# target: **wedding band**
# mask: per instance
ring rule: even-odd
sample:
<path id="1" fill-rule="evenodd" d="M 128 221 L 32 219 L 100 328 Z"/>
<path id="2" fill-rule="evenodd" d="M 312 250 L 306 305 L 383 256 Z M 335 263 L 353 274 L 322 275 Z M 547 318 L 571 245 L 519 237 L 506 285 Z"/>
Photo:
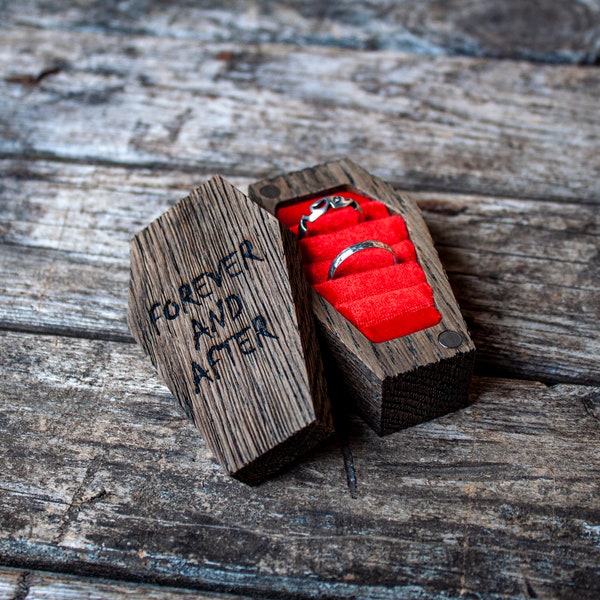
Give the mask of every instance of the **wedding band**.
<path id="1" fill-rule="evenodd" d="M 313 203 L 310 207 L 310 214 L 302 216 L 299 223 L 298 236 L 300 238 L 304 237 L 307 233 L 307 227 L 308 223 L 313 223 L 330 209 L 335 209 L 349 207 L 354 208 L 357 212 L 362 213 L 362 209 L 356 200 L 337 195 L 323 198 Z"/>
<path id="2" fill-rule="evenodd" d="M 368 240 L 350 245 L 338 254 L 333 261 L 329 270 L 328 276 L 328 280 L 334 279 L 336 271 L 344 261 L 354 254 L 367 249 L 383 249 L 389 251 L 393 257 L 393 264 L 398 264 L 397 256 L 393 248 L 386 244 L 375 240 Z"/>

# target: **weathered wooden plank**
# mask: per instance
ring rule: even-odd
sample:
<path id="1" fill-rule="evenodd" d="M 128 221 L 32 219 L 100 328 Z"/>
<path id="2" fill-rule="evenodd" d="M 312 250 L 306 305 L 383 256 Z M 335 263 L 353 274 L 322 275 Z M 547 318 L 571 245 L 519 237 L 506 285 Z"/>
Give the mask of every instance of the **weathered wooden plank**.
<path id="1" fill-rule="evenodd" d="M 135 583 L 117 582 L 104 579 L 95 579 L 80 576 L 76 577 L 54 573 L 32 570 L 24 570 L 0 567 L 0 600 L 79 600 L 83 599 L 90 600 L 176 600 L 180 599 L 209 600 L 228 600 L 239 599 L 243 597 L 212 593 L 201 593 L 197 590 L 191 590 L 162 586 L 154 586 Z"/>
<path id="2" fill-rule="evenodd" d="M 574 379 L 581 382 L 599 381 L 596 369 L 585 356 L 590 352 L 597 354 L 598 327 L 600 312 L 598 283 L 600 279 L 600 214 L 595 206 L 558 204 L 483 197 L 453 196 L 425 192 L 413 194 L 424 214 L 476 343 L 480 361 L 493 368 L 554 381 Z"/>
<path id="3" fill-rule="evenodd" d="M 208 177 L 208 173 L 171 172 L 158 174 L 151 170 L 103 167 L 40 162 L 2 161 L 3 177 L 1 184 L 0 221 L 1 257 L 0 288 L 7 299 L 0 320 L 2 327 L 40 331 L 52 331 L 60 334 L 127 341 L 133 341 L 126 323 L 127 290 L 129 283 L 129 241 L 135 234 Z M 245 188 L 249 181 L 237 178 L 231 182 Z"/>
<path id="4" fill-rule="evenodd" d="M 542 2 L 512 0 L 499 3 L 493 0 L 440 2 L 436 0 L 427 0 L 416 3 L 408 1 L 346 2 L 251 2 L 241 3 L 230 0 L 218 3 L 151 3 L 141 0 L 116 5 L 101 3 L 86 5 L 31 1 L 3 4 L 3 22 L 62 29 L 103 31 L 128 36 L 132 34 L 193 39 L 211 42 L 239 40 L 248 43 L 285 43 L 303 45 L 320 45 L 372 50 L 396 50 L 426 54 L 460 54 L 501 58 L 517 58 L 537 61 L 594 63 L 599 51 L 600 5 L 595 1 L 565 3 L 555 0 Z"/>
<path id="5" fill-rule="evenodd" d="M 598 388 L 569 385 L 549 387 L 534 383 L 477 378 L 473 393 L 477 403 L 468 409 L 381 439 L 359 421 L 351 421 L 348 434 L 358 482 L 353 497 L 346 486 L 340 450 L 334 443 L 314 453 L 295 468 L 255 489 L 228 478 L 211 458 L 205 446 L 156 377 L 137 345 L 2 333 L 0 402 L 3 433 L 0 449 L 0 561 L 11 566 L 43 568 L 222 591 L 314 596 L 390 598 L 434 597 L 473 593 L 487 598 L 524 596 L 592 598 L 600 583 L 599 558 Z"/>
<path id="6" fill-rule="evenodd" d="M 4 569 L 0 568 L 0 600 L 12 600 L 16 597 L 16 593 L 19 588 L 19 584 L 21 581 L 23 572 L 15 569 Z"/>
<path id="7" fill-rule="evenodd" d="M 20 27 L 2 31 L 6 42 L 0 46 L 2 108 L 0 154 L 33 158 L 51 157 L 78 162 L 195 171 L 215 171 L 256 180 L 346 155 L 385 180 L 407 188 L 435 189 L 523 197 L 598 201 L 600 190 L 597 147 L 600 131 L 597 103 L 600 85 L 596 69 L 444 57 L 433 58 L 389 52 L 378 53 L 266 45 L 259 46 L 201 44 L 192 40 L 177 40 L 138 36 L 121 37 L 89 32 L 67 32 Z"/>
<path id="8" fill-rule="evenodd" d="M 548 381 L 600 382 L 598 323 L 598 254 L 599 216 L 596 206 L 422 192 L 415 193 L 476 343 L 481 367 Z M 4 328 L 131 341 L 125 320 L 127 297 L 130 238 L 208 175 L 203 173 L 155 173 L 150 170 L 85 166 L 40 161 L 23 166 L 19 161 L 4 160 L 0 209 L 1 255 L 0 291 L 4 300 L 0 305 L 0 324 Z M 248 179 L 238 178 L 231 182 L 246 189 Z"/>

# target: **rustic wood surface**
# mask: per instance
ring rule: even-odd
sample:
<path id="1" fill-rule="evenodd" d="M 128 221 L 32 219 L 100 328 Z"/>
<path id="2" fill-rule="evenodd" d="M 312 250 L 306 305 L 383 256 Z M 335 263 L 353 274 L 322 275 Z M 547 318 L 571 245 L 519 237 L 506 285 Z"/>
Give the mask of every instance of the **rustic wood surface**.
<path id="1" fill-rule="evenodd" d="M 332 442 L 277 478 L 253 489 L 226 476 L 150 367 L 139 345 L 5 332 L 1 359 L 7 374 L 2 381 L 4 448 L 1 557 L 5 564 L 238 592 L 340 596 L 409 597 L 420 589 L 426 597 L 446 591 L 477 590 L 493 596 L 526 594 L 529 585 L 541 597 L 582 592 L 597 585 L 598 529 L 598 389 L 579 385 L 546 386 L 535 382 L 478 378 L 472 390 L 477 402 L 470 408 L 381 439 L 356 418 L 349 423 L 350 447 L 355 459 L 355 498 L 348 489 L 339 445 Z"/>
<path id="2" fill-rule="evenodd" d="M 17 3 L 7 2 L 0 6 L 0 16 L 8 23 L 40 28 L 86 31 L 101 31 L 124 36 L 143 35 L 215 42 L 232 39 L 247 43 L 281 43 L 297 45 L 313 45 L 372 50 L 394 50 L 431 55 L 454 54 L 500 58 L 517 58 L 543 62 L 595 64 L 599 56 L 600 4 L 595 0 L 567 3 L 556 0 L 507 0 L 453 1 L 425 0 L 416 3 L 409 0 L 368 2 L 364 0 L 348 3 L 342 0 L 289 2 L 278 0 L 241 2 L 226 0 L 218 3 L 200 2 L 155 3 L 139 0 L 118 4 L 94 2 L 83 8 L 79 5 L 69 6 L 57 0 L 22 0 Z"/>
<path id="3" fill-rule="evenodd" d="M 175 167 L 198 173 L 202 168 L 228 177 L 245 176 L 255 180 L 345 155 L 388 182 L 419 189 L 465 191 L 547 199 L 580 199 L 582 194 L 598 202 L 600 184 L 597 174 L 597 69 L 442 56 L 432 57 L 390 52 L 345 51 L 336 48 L 298 47 L 280 45 L 202 44 L 195 40 L 113 35 L 95 32 L 69 32 L 21 27 L 4 31 L 0 55 L 4 76 L 0 84 L 4 102 L 0 154 L 84 163 L 170 170 Z"/>
<path id="4" fill-rule="evenodd" d="M 0 597 L 174 597 L 232 593 L 271 597 L 478 598 L 596 598 L 600 587 L 599 431 L 600 425 L 599 238 L 599 2 L 438 2 L 300 3 L 262 2 L 240 3 L 60 3 L 51 1 L 0 2 L 0 329 L 0 565 Z M 128 332 L 126 318 L 130 238 L 206 178 L 219 172 L 244 191 L 249 183 L 345 155 L 412 196 L 420 205 L 478 349 L 472 407 L 381 439 L 355 417 L 339 425 L 339 437 L 312 453 L 296 467 L 254 489 L 226 477 Z"/>
<path id="5" fill-rule="evenodd" d="M 579 202 L 537 202 L 532 200 L 433 192 L 411 193 L 422 208 L 464 315 L 473 334 L 481 366 L 492 371 L 546 381 L 600 382 L 597 325 L 599 320 L 600 266 L 597 253 L 600 225 L 597 207 L 584 198 Z M 208 176 L 210 172 L 184 173 L 174 167 L 173 172 L 92 166 L 57 162 L 8 160 L 4 161 L 3 208 L 0 224 L 4 302 L 0 304 L 0 325 L 5 329 L 50 332 L 71 336 L 132 341 L 126 322 L 130 238 Z M 229 180 L 245 190 L 250 180 L 238 176 Z"/>
<path id="6" fill-rule="evenodd" d="M 181 599 L 206 600 L 239 600 L 242 596 L 216 593 L 201 593 L 196 590 L 189 590 L 124 582 L 118 583 L 113 581 L 83 577 L 76 577 L 32 570 L 24 570 L 5 568 L 0 568 L 0 599 L 5 600 L 103 600 L 110 598 L 121 600 L 177 600 Z"/>

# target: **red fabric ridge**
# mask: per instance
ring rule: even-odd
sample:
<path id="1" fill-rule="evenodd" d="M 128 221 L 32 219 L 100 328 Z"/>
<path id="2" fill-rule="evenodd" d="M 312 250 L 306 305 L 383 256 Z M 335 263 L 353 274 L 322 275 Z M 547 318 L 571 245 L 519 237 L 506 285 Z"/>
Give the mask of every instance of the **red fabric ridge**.
<path id="1" fill-rule="evenodd" d="M 441 319 L 441 315 L 435 307 L 422 309 L 418 311 L 401 315 L 390 321 L 371 325 L 364 325 L 354 322 L 352 318 L 344 315 L 363 335 L 372 342 L 377 343 L 385 342 L 414 333 L 421 330 L 431 327 L 439 323 Z M 340 313 L 344 314 L 340 309 Z"/>
<path id="2" fill-rule="evenodd" d="M 420 266 L 415 262 L 406 262 L 378 269 L 352 274 L 314 285 L 315 290 L 335 306 L 371 296 L 376 296 L 391 291 L 414 286 L 426 282 L 425 275 Z"/>
<path id="3" fill-rule="evenodd" d="M 396 338 L 431 326 L 438 323 L 441 319 L 440 313 L 435 309 L 432 288 L 426 283 L 422 283 L 415 286 L 357 300 L 338 305 L 336 309 L 351 322 L 360 324 L 359 330 L 373 341 L 383 341 Z"/>
<path id="4" fill-rule="evenodd" d="M 312 237 L 307 237 L 299 241 L 304 262 L 309 262 L 333 259 L 342 251 L 350 245 L 367 240 L 376 240 L 391 246 L 398 242 L 408 238 L 408 234 L 404 220 L 398 215 L 372 221 L 366 221 L 339 231 Z"/>
<path id="5" fill-rule="evenodd" d="M 384 218 L 389 216 L 387 209 L 382 203 L 371 201 L 359 203 L 363 212 L 358 211 L 352 207 L 341 208 L 328 211 L 313 223 L 308 223 L 307 228 L 307 237 L 311 237 L 339 230 L 362 222 Z M 300 213 L 298 219 L 293 221 L 291 225 L 285 225 L 298 235 L 298 226 L 301 216 L 311 213 L 309 208 L 305 211 Z"/>
<path id="6" fill-rule="evenodd" d="M 385 204 L 365 197 L 355 192 L 343 192 L 338 194 L 356 200 L 362 208 L 362 213 L 351 207 L 330 210 L 307 226 L 307 235 L 299 241 L 306 276 L 314 289 L 371 341 L 377 343 L 388 341 L 432 326 L 440 322 L 442 316 L 435 307 L 433 292 L 417 259 L 414 246 L 410 240 L 404 219 L 396 214 L 391 217 Z M 328 280 L 328 272 L 335 257 L 348 246 L 365 240 L 376 240 L 393 247 L 399 263 L 393 264 L 393 254 L 383 249 L 370 249 L 353 254 L 339 266 L 333 280 Z M 300 217 L 310 214 L 310 205 L 324 196 L 319 196 L 304 201 L 282 206 L 277 211 L 277 218 L 297 235 Z"/>
<path id="7" fill-rule="evenodd" d="M 360 273 L 392 265 L 394 259 L 389 251 L 379 250 L 365 251 L 357 253 L 342 263 L 336 271 L 336 276 L 334 282 L 340 280 L 353 273 Z M 334 256 L 329 259 L 304 264 L 304 271 L 308 281 L 313 285 L 325 282 L 328 277 L 328 273 Z M 399 262 L 416 261 L 416 252 L 412 243 L 408 240 L 404 240 L 396 244 L 391 245 L 395 252 Z"/>

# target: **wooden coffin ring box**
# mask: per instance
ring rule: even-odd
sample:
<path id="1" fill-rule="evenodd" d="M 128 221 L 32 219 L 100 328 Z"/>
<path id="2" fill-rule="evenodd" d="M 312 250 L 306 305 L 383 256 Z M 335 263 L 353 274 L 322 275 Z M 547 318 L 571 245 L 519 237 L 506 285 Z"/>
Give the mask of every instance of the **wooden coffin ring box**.
<path id="1" fill-rule="evenodd" d="M 135 339 L 144 347 L 161 376 L 227 472 L 246 483 L 258 483 L 333 433 L 333 425 L 310 303 L 310 288 L 306 285 L 295 238 L 277 220 L 221 178 L 215 177 L 195 190 L 136 235 L 131 242 L 131 274 L 129 294 L 128 324 Z"/>
<path id="2" fill-rule="evenodd" d="M 314 207 L 322 207 L 323 199 L 339 196 L 363 207 L 360 211 L 350 206 L 327 213 L 312 222 L 305 220 L 306 235 L 299 240 L 306 274 L 313 286 L 313 306 L 328 365 L 327 371 L 330 394 L 352 399 L 359 413 L 380 436 L 434 418 L 469 404 L 468 392 L 474 363 L 475 349 L 426 225 L 415 203 L 349 160 L 344 159 L 252 184 L 249 189 L 249 197 L 284 222 L 291 231 L 298 231 L 298 220 Z M 355 268 L 347 260 L 341 267 L 349 267 L 348 272 L 332 280 L 328 278 L 331 263 L 342 249 L 364 240 L 378 240 L 395 253 L 375 249 L 352 256 Z M 394 265 L 394 253 L 399 264 Z"/>

